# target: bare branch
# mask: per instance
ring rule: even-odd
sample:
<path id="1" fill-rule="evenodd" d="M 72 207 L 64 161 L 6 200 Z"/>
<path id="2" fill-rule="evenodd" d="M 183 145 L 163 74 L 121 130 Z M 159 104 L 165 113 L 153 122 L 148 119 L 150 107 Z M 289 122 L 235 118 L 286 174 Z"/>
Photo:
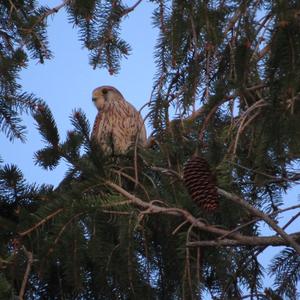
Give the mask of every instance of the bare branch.
<path id="1" fill-rule="evenodd" d="M 177 172 L 175 170 L 159 167 L 154 166 L 150 166 L 150 169 L 154 171 L 158 171 L 162 173 L 163 174 L 170 175 L 168 176 L 176 177 L 181 180 L 182 180 L 182 176 Z"/>
<path id="2" fill-rule="evenodd" d="M 122 12 L 122 17 L 128 14 L 134 10 L 142 1 L 143 0 L 140 0 L 136 2 L 133 6 L 129 7 Z"/>
<path id="3" fill-rule="evenodd" d="M 258 217 L 263 220 L 291 246 L 295 249 L 298 254 L 300 254 L 300 244 L 299 244 L 289 235 L 281 228 L 276 224 L 274 220 L 270 218 L 270 217 L 254 207 L 244 200 L 236 195 L 230 193 L 218 188 L 218 193 L 228 199 L 238 204 L 246 209 L 252 213 L 253 215 Z"/>
<path id="4" fill-rule="evenodd" d="M 52 7 L 54 8 L 48 10 L 43 16 L 41 16 L 40 22 L 47 18 L 49 16 L 56 13 L 61 9 L 72 2 L 72 0 L 64 0 L 63 2 L 55 7 Z"/>
<path id="5" fill-rule="evenodd" d="M 300 212 L 297 213 L 297 214 L 292 217 L 291 218 L 283 227 L 283 231 L 284 230 L 291 224 L 300 216 Z"/>
<path id="6" fill-rule="evenodd" d="M 27 258 L 27 264 L 25 272 L 22 283 L 21 288 L 19 294 L 19 299 L 22 300 L 24 299 L 24 295 L 25 293 L 26 287 L 30 273 L 33 261 L 33 256 L 32 252 L 28 251 L 25 246 L 23 246 L 23 250 Z"/>
<path id="7" fill-rule="evenodd" d="M 242 165 L 228 160 L 227 162 L 230 164 L 234 165 L 242 169 L 265 176 L 266 177 L 271 179 L 265 182 L 265 184 L 272 183 L 291 182 L 295 182 L 300 180 L 300 173 L 291 173 L 289 177 L 279 177 L 273 176 L 263 172 L 255 170 L 256 169 L 251 169 Z"/>
<path id="8" fill-rule="evenodd" d="M 289 246 L 289 244 L 286 240 L 281 237 L 277 236 L 261 236 L 259 237 L 253 236 L 251 242 L 250 240 L 246 240 L 242 242 L 235 240 L 230 239 L 214 240 L 201 241 L 189 242 L 185 245 L 188 247 L 195 247 L 212 246 L 216 247 L 221 246 L 242 246 L 246 245 L 255 246 Z M 300 241 L 300 232 L 289 235 L 289 237 L 294 239 L 298 241 Z"/>
<path id="9" fill-rule="evenodd" d="M 225 29 L 224 32 L 224 36 L 226 36 L 229 31 L 234 27 L 236 23 L 239 19 L 242 13 L 240 8 L 237 9 L 237 10 L 230 20 L 229 19 L 228 25 Z"/>
<path id="10" fill-rule="evenodd" d="M 295 205 L 288 207 L 281 209 L 280 209 L 276 211 L 271 214 L 272 215 L 276 214 L 277 216 L 277 214 L 292 210 L 299 208 L 300 208 L 300 205 Z"/>
<path id="11" fill-rule="evenodd" d="M 145 210 L 140 213 L 143 214 L 155 214 L 159 213 L 164 214 L 184 217 L 186 221 L 190 223 L 193 227 L 221 236 L 227 236 L 232 239 L 227 239 L 215 241 L 205 241 L 209 244 L 215 245 L 220 245 L 223 243 L 228 243 L 228 245 L 250 245 L 255 246 L 259 245 L 262 246 L 269 245 L 268 242 L 275 245 L 289 245 L 293 247 L 298 251 L 299 245 L 294 239 L 300 240 L 300 233 L 296 233 L 289 235 L 282 230 L 271 218 L 255 208 L 237 196 L 224 191 L 218 188 L 219 193 L 229 199 L 241 205 L 271 226 L 281 237 L 274 236 L 268 237 L 246 236 L 236 232 L 223 229 L 207 224 L 191 215 L 188 211 L 178 208 L 169 208 L 153 205 L 154 201 L 149 203 L 142 200 L 135 195 L 131 194 L 120 186 L 110 181 L 104 182 L 110 187 L 132 201 L 132 203 Z"/>
<path id="12" fill-rule="evenodd" d="M 266 45 L 257 55 L 257 57 L 259 60 L 263 58 L 271 49 L 271 48 L 270 44 Z"/>

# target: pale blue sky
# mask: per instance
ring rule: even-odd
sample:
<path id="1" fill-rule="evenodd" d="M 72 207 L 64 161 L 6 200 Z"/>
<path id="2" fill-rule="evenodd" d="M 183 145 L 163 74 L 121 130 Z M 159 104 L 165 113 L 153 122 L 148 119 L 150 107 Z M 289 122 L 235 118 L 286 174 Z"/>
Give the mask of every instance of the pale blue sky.
<path id="1" fill-rule="evenodd" d="M 49 26 L 49 42 L 55 58 L 42 65 L 31 62 L 28 68 L 21 73 L 21 82 L 25 91 L 33 93 L 47 102 L 55 117 L 60 133 L 63 138 L 67 130 L 71 128 L 69 117 L 74 108 L 83 108 L 92 125 L 96 112 L 91 100 L 91 91 L 96 87 L 102 85 L 112 85 L 118 88 L 129 101 L 139 108 L 149 100 L 155 71 L 153 52 L 157 35 L 157 31 L 152 26 L 151 18 L 153 6 L 150 2 L 143 1 L 141 5 L 123 22 L 122 33 L 125 40 L 132 45 L 132 53 L 127 60 L 123 60 L 120 74 L 111 77 L 106 70 L 92 69 L 88 62 L 88 51 L 83 49 L 78 39 L 77 31 L 68 23 L 66 14 L 63 10 L 48 20 Z M 25 178 L 30 182 L 57 184 L 63 177 L 66 165 L 62 164 L 53 171 L 46 171 L 33 164 L 33 153 L 44 146 L 31 118 L 25 115 L 24 119 L 28 128 L 27 143 L 23 144 L 18 141 L 11 143 L 1 133 L 1 155 L 5 162 L 17 164 L 25 174 Z M 284 196 L 285 206 L 296 204 L 300 189 L 298 185 Z M 265 264 L 279 249 L 269 248 L 261 257 L 261 261 Z M 39 1 L 51 7 L 58 5 L 62 0 L 48 1 Z M 296 220 L 287 232 L 299 230 L 300 222 Z M 265 226 L 262 229 L 263 234 L 275 234 Z M 291 213 L 280 221 L 284 224 Z M 269 285 L 270 279 L 266 276 L 266 284 Z M 135 1 L 128 1 L 129 6 Z"/>

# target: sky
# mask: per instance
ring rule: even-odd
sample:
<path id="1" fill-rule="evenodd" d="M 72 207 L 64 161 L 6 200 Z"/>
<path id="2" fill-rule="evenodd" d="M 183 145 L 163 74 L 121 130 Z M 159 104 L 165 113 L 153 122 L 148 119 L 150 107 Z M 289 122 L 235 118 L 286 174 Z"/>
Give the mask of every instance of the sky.
<path id="1" fill-rule="evenodd" d="M 68 22 L 66 13 L 62 10 L 48 19 L 50 48 L 55 57 L 42 65 L 32 61 L 27 68 L 21 72 L 21 82 L 24 91 L 31 92 L 45 101 L 50 107 L 57 123 L 60 135 L 64 139 L 66 132 L 71 129 L 69 118 L 74 108 L 81 108 L 85 112 L 92 126 L 97 112 L 92 102 L 92 90 L 98 86 L 107 85 L 115 86 L 124 96 L 131 103 L 138 109 L 148 102 L 150 97 L 155 70 L 153 52 L 157 31 L 153 28 L 151 19 L 152 13 L 152 3 L 144 1 L 124 21 L 122 27 L 122 37 L 132 46 L 132 53 L 127 60 L 123 58 L 120 73 L 115 76 L 110 76 L 106 70 L 92 69 L 88 62 L 88 51 L 83 48 L 78 38 L 77 30 Z M 24 173 L 29 182 L 58 184 L 64 175 L 65 167 L 63 163 L 53 171 L 46 171 L 35 165 L 32 158 L 35 152 L 43 147 L 40 136 L 35 127 L 33 119 L 29 116 L 23 116 L 27 127 L 27 142 L 24 144 L 18 141 L 10 142 L 1 134 L 1 156 L 5 162 L 17 164 Z M 61 3 L 61 0 L 49 1 L 44 0 L 39 2 L 53 7 Z M 128 1 L 128 6 L 132 5 L 135 1 Z"/>
<path id="2" fill-rule="evenodd" d="M 152 3 L 143 1 L 129 17 L 124 20 L 122 27 L 122 36 L 132 47 L 132 53 L 127 60 L 123 58 L 120 73 L 111 77 L 106 70 L 93 69 L 88 63 L 88 53 L 78 40 L 77 30 L 68 23 L 66 14 L 63 10 L 48 19 L 50 47 L 54 55 L 53 59 L 42 65 L 32 61 L 27 68 L 21 72 L 20 80 L 24 91 L 31 92 L 45 101 L 50 107 L 56 120 L 60 134 L 63 140 L 66 132 L 71 128 L 69 117 L 75 108 L 81 108 L 86 114 L 92 125 L 97 112 L 91 100 L 91 92 L 95 87 L 103 85 L 112 85 L 119 89 L 126 99 L 138 109 L 149 101 L 155 72 L 154 57 L 153 53 L 157 35 L 157 30 L 153 28 L 151 18 L 153 7 Z M 16 164 L 23 172 L 28 182 L 45 183 L 57 185 L 63 177 L 67 166 L 63 163 L 51 171 L 47 171 L 34 164 L 33 156 L 36 151 L 41 149 L 44 145 L 31 117 L 24 115 L 24 121 L 27 127 L 27 143 L 22 143 L 18 141 L 10 142 L 4 136 L 0 134 L 1 148 L 1 156 L 6 163 Z M 295 205 L 299 200 L 300 188 L 296 186 L 287 193 L 283 198 L 286 206 Z M 260 256 L 261 263 L 265 265 L 279 250 L 271 247 Z M 53 7 L 61 3 L 61 0 L 48 1 L 44 0 L 40 3 Z M 297 219 L 287 231 L 292 232 L 299 230 L 300 224 Z M 266 226 L 262 226 L 262 235 L 275 234 Z M 280 220 L 280 224 L 284 224 L 292 214 L 288 213 Z M 268 286 L 272 281 L 271 276 L 266 276 L 264 283 Z M 128 6 L 132 5 L 136 1 L 128 1 Z M 148 135 L 150 130 L 148 126 Z"/>

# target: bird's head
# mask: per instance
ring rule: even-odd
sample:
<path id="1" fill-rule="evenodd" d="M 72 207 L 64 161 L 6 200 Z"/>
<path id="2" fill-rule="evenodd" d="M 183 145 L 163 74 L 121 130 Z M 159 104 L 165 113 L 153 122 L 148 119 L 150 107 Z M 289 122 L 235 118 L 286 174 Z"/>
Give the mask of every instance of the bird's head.
<path id="1" fill-rule="evenodd" d="M 114 101 L 118 101 L 121 98 L 123 98 L 122 94 L 115 88 L 111 86 L 102 86 L 93 90 L 92 95 L 92 100 L 97 108 L 99 110 L 103 110 L 104 108 L 110 106 L 108 105 Z"/>

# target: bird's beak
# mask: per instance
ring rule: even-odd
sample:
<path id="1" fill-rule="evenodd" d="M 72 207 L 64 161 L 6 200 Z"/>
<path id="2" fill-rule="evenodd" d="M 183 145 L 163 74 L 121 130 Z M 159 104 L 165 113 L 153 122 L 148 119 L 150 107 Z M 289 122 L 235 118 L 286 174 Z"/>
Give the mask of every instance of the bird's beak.
<path id="1" fill-rule="evenodd" d="M 94 96 L 92 99 L 93 102 L 96 102 L 96 98 Z"/>

